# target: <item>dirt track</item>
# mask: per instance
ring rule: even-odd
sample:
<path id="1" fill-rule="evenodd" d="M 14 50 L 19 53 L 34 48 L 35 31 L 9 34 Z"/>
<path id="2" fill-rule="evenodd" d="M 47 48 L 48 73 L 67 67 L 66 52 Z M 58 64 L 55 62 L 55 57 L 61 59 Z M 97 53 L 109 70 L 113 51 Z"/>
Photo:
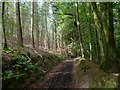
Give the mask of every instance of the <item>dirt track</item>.
<path id="1" fill-rule="evenodd" d="M 33 86 L 36 88 L 75 88 L 76 76 L 75 67 L 75 63 L 74 59 L 70 59 L 68 60 L 67 60 L 63 62 L 55 67 L 53 69 L 49 74 L 47 74 L 43 82 L 42 83 L 38 83 Z"/>

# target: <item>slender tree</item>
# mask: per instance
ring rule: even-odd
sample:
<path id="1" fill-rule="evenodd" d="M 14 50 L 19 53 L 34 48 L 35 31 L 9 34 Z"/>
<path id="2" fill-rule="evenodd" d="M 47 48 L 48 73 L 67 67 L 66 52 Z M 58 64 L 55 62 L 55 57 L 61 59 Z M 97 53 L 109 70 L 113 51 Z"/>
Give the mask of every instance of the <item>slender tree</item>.
<path id="1" fill-rule="evenodd" d="M 103 30 L 104 30 L 103 24 L 102 20 L 104 19 L 100 16 L 102 11 L 100 12 L 95 2 L 94 2 L 92 3 L 91 3 L 93 8 L 93 12 L 95 24 L 96 25 L 97 33 L 98 45 L 97 43 L 98 47 L 97 45 L 98 49 L 97 48 L 98 52 L 98 56 L 99 60 L 98 63 L 101 64 L 102 64 L 103 60 L 104 62 L 107 57 L 106 53 L 107 54 L 105 51 L 105 49 L 107 49 L 108 48 L 103 48 L 106 46 L 104 42 L 106 40 L 105 35 Z M 106 51 L 107 51 L 108 50 L 106 50 Z"/>
<path id="2" fill-rule="evenodd" d="M 39 47 L 39 33 L 40 35 L 39 28 L 39 21 L 40 23 L 39 19 L 40 17 L 39 16 L 38 9 L 38 5 L 37 2 L 35 7 L 36 13 L 35 12 L 36 19 L 36 47 Z"/>
<path id="3" fill-rule="evenodd" d="M 5 2 L 2 2 L 2 21 L 3 33 L 3 37 L 4 41 L 3 45 L 3 49 L 7 49 L 8 48 L 6 35 L 5 24 L 6 23 L 5 20 Z"/>
<path id="4" fill-rule="evenodd" d="M 32 0 L 31 5 L 32 9 L 31 22 L 31 35 L 32 47 L 35 48 L 34 35 L 34 1 Z"/>
<path id="5" fill-rule="evenodd" d="M 76 29 L 77 29 L 79 38 L 78 37 L 79 41 L 80 48 L 82 59 L 85 59 L 84 54 L 83 46 L 82 41 L 82 37 L 80 29 L 80 25 L 79 18 L 79 13 L 78 2 L 75 3 L 76 7 L 76 13 L 75 17 L 77 26 Z"/>
<path id="6" fill-rule="evenodd" d="M 20 10 L 20 4 L 19 0 L 17 0 L 16 5 L 16 17 L 17 31 L 17 42 L 19 47 L 23 47 L 23 43 L 22 30 L 21 23 Z"/>
<path id="7" fill-rule="evenodd" d="M 55 27 L 55 31 L 54 29 L 55 37 L 55 48 L 57 51 L 58 46 L 57 41 L 57 24 L 56 20 L 54 21 Z"/>
<path id="8" fill-rule="evenodd" d="M 48 5 L 47 1 L 46 3 L 45 1 L 45 42 L 44 40 L 45 45 L 45 49 L 49 49 L 49 42 L 48 38 L 49 38 L 48 32 L 48 28 L 47 17 Z"/>
<path id="9" fill-rule="evenodd" d="M 113 11 L 112 6 L 113 8 L 113 3 L 111 2 L 112 3 L 108 3 L 108 7 L 109 19 L 109 44 L 111 48 L 115 48 L 115 44 L 114 35 L 114 31 L 113 18 Z"/>

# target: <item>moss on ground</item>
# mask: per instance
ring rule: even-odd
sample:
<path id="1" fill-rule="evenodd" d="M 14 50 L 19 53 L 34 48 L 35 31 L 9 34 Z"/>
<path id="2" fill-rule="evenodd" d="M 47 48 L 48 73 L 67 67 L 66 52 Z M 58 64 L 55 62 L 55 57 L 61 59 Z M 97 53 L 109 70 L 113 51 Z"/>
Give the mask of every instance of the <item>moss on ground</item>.
<path id="1" fill-rule="evenodd" d="M 115 73 L 109 73 L 105 72 L 99 68 L 99 66 L 95 64 L 91 61 L 83 60 L 85 61 L 81 61 L 81 62 L 77 67 L 77 74 L 78 78 L 77 83 L 78 81 L 78 87 L 82 87 L 83 85 L 84 87 L 82 88 L 86 88 L 87 87 L 88 88 L 116 88 L 117 86 L 118 80 L 118 76 L 116 75 L 113 74 Z M 86 87 L 85 87 L 84 85 L 86 84 L 87 83 Z"/>

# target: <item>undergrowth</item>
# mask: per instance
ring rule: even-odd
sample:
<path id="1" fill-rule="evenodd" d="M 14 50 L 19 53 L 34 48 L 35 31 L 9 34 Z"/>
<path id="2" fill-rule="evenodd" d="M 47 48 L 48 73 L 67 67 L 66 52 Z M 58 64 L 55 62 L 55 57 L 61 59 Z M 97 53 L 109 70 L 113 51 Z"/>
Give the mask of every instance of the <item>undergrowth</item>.
<path id="1" fill-rule="evenodd" d="M 15 49 L 10 49 L 12 50 L 3 50 L 2 59 L 2 65 L 3 73 L 2 75 L 3 79 L 2 77 L 3 83 L 3 88 L 6 88 L 6 86 L 9 88 L 22 88 L 28 86 L 33 83 L 37 81 L 38 80 L 42 81 L 44 78 L 45 74 L 49 72 L 52 68 L 55 65 L 59 63 L 63 60 L 63 57 L 56 56 L 52 54 L 48 53 L 44 53 L 42 56 L 42 58 L 38 55 L 29 53 L 29 56 L 28 53 L 24 53 L 23 51 Z"/>

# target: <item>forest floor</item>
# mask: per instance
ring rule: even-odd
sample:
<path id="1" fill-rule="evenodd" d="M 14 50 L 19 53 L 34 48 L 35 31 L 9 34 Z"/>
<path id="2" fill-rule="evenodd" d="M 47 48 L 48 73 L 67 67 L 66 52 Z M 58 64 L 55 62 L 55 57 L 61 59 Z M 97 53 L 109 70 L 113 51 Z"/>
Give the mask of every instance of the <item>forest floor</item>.
<path id="1" fill-rule="evenodd" d="M 24 48 L 21 52 L 21 50 L 13 50 L 3 51 L 3 80 L 4 78 L 3 83 L 4 87 L 9 84 L 9 88 L 33 88 L 116 88 L 120 86 L 120 74 L 118 73 L 111 73 L 103 71 L 98 65 L 89 60 L 79 60 L 79 58 L 70 58 L 66 59 L 60 56 L 45 52 L 43 50 L 37 49 L 28 48 Z M 28 63 L 29 59 L 27 59 L 26 54 L 30 57 L 31 61 L 29 62 Z M 21 81 L 21 85 L 20 83 Z"/>
<path id="2" fill-rule="evenodd" d="M 120 86 L 118 86 L 119 82 L 118 77 L 119 74 L 113 73 L 109 73 L 105 72 L 99 68 L 99 66 L 95 64 L 91 61 L 83 61 L 85 60 L 80 61 L 76 58 L 72 58 L 68 59 L 64 61 L 58 65 L 54 67 L 53 68 L 50 73 L 47 74 L 45 78 L 42 82 L 38 81 L 33 85 L 30 87 L 35 88 L 49 88 L 47 89 L 52 88 L 116 88 Z"/>

